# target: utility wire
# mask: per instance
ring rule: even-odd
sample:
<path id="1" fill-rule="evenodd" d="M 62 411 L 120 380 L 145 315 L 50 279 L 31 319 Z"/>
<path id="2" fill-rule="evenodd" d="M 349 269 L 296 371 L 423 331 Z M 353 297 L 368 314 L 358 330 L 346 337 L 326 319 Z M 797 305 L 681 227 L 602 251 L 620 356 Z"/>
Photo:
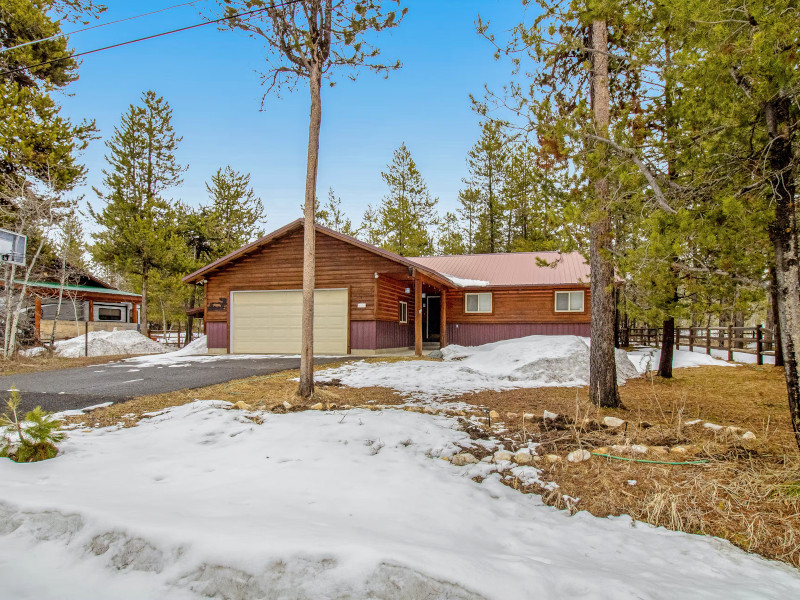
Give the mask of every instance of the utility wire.
<path id="1" fill-rule="evenodd" d="M 156 14 L 180 7 L 192 5 L 205 0 L 192 0 L 192 1 L 174 5 L 161 9 L 129 17 L 80 29 L 68 33 L 62 32 L 48 37 L 30 41 L 7 48 L 0 48 L 0 53 L 6 52 L 38 43 L 55 39 L 62 37 L 68 37 L 83 32 L 144 17 Z"/>
<path id="2" fill-rule="evenodd" d="M 74 53 L 68 56 L 49 60 L 38 63 L 0 72 L 0 76 L 5 76 L 57 62 L 91 54 L 168 35 L 193 29 L 229 20 L 240 17 L 253 15 L 271 9 L 285 7 L 299 2 L 302 0 L 287 0 L 284 2 L 249 11 L 238 13 L 217 19 L 211 20 L 156 34 L 118 43 L 95 49 L 78 53 Z"/>

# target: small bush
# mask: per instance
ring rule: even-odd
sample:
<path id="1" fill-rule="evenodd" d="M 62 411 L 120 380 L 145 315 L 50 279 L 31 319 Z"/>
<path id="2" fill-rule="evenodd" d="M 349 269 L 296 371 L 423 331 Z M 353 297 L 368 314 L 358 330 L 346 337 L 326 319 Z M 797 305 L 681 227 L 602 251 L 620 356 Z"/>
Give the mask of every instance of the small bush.
<path id="1" fill-rule="evenodd" d="M 0 416 L 0 426 L 5 430 L 0 445 L 0 457 L 7 457 L 16 462 L 34 462 L 54 458 L 58 454 L 57 444 L 65 438 L 65 434 L 59 431 L 62 422 L 53 418 L 52 414 L 45 411 L 39 406 L 25 414 L 24 420 L 20 420 L 18 410 L 21 399 L 18 391 L 12 387 L 11 396 L 7 403 L 8 412 Z"/>

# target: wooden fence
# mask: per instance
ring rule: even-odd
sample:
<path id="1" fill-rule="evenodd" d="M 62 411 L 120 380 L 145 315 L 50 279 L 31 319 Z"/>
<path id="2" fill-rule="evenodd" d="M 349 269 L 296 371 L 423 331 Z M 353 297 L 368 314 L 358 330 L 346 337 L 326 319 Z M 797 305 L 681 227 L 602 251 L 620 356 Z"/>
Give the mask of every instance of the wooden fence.
<path id="1" fill-rule="evenodd" d="M 727 351 L 727 359 L 732 362 L 734 352 L 756 354 L 756 364 L 762 365 L 764 356 L 775 356 L 775 340 L 773 330 L 765 328 L 760 324 L 753 327 L 735 327 L 730 325 L 726 327 L 675 327 L 675 348 L 679 350 L 682 346 L 693 352 L 695 348 L 704 348 L 706 353 L 710 355 L 713 348 Z M 625 330 L 623 335 L 629 345 L 662 346 L 662 328 L 639 327 Z"/>

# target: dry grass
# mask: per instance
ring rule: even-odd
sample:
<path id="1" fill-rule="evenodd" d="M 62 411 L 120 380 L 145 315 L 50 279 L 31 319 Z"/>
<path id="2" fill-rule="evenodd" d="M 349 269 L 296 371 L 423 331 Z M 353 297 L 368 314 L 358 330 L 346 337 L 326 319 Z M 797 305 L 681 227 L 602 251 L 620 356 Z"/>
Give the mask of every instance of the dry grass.
<path id="1" fill-rule="evenodd" d="M 120 355 L 89 357 L 68 358 L 44 355 L 32 357 L 18 357 L 12 360 L 0 360 L 0 376 L 21 374 L 88 366 L 100 364 L 104 364 L 138 355 Z"/>
<path id="2" fill-rule="evenodd" d="M 474 407 L 474 414 L 483 417 L 483 427 L 463 422 L 472 437 L 499 437 L 512 450 L 535 441 L 540 454 L 556 454 L 562 459 L 552 464 L 540 459 L 543 479 L 557 482 L 559 487 L 551 493 L 539 487 L 522 487 L 521 491 L 541 494 L 546 502 L 570 510 L 586 510 L 600 517 L 623 514 L 675 530 L 720 536 L 744 549 L 800 567 L 800 460 L 791 434 L 782 370 L 769 366 L 744 365 L 736 368 L 708 367 L 676 370 L 674 379 L 645 378 L 631 381 L 620 388 L 624 408 L 600 410 L 589 402 L 586 388 L 545 388 L 496 392 L 487 391 L 458 398 Z M 197 389 L 139 398 L 69 419 L 87 425 L 134 425 L 142 414 L 201 399 L 242 401 L 253 407 L 281 410 L 284 400 L 294 405 L 291 411 L 307 408 L 295 397 L 297 370 Z M 335 385 L 319 385 L 313 402 L 357 406 L 391 405 L 405 402 L 394 391 L 383 388 L 346 388 Z M 621 461 L 595 456 L 589 461 L 574 464 L 563 459 L 568 452 L 580 448 L 630 457 L 677 462 L 706 460 L 702 465 L 668 465 Z M 755 432 L 756 440 L 744 441 L 738 433 L 685 425 L 693 418 Z M 625 454 L 611 446 L 628 447 L 634 443 L 652 448 L 644 455 Z M 601 425 L 603 416 L 622 417 L 628 424 L 616 430 Z M 499 412 L 501 422 L 490 426 L 485 416 L 490 409 Z M 555 421 L 541 419 L 544 409 L 562 415 Z M 676 446 L 684 447 L 685 454 L 668 451 Z M 564 495 L 579 499 L 577 503 L 565 502 Z M 372 358 L 370 362 L 407 359 Z M 535 418 L 523 418 L 524 413 L 533 413 Z"/>

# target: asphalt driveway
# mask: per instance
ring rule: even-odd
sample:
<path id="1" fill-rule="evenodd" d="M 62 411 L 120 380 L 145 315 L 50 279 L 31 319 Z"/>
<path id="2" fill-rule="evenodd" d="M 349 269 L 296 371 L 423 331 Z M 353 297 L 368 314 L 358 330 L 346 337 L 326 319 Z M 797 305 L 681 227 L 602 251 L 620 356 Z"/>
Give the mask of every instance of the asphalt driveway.
<path id="1" fill-rule="evenodd" d="M 12 385 L 22 392 L 22 410 L 29 410 L 38 405 L 51 412 L 82 408 L 106 402 L 121 402 L 134 397 L 202 387 L 257 375 L 269 374 L 289 369 L 299 369 L 299 357 L 262 356 L 257 357 L 223 356 L 197 356 L 170 358 L 166 355 L 153 355 L 85 367 L 6 376 L 0 377 L 3 404 Z M 315 365 L 343 360 L 336 357 L 315 358 Z"/>

